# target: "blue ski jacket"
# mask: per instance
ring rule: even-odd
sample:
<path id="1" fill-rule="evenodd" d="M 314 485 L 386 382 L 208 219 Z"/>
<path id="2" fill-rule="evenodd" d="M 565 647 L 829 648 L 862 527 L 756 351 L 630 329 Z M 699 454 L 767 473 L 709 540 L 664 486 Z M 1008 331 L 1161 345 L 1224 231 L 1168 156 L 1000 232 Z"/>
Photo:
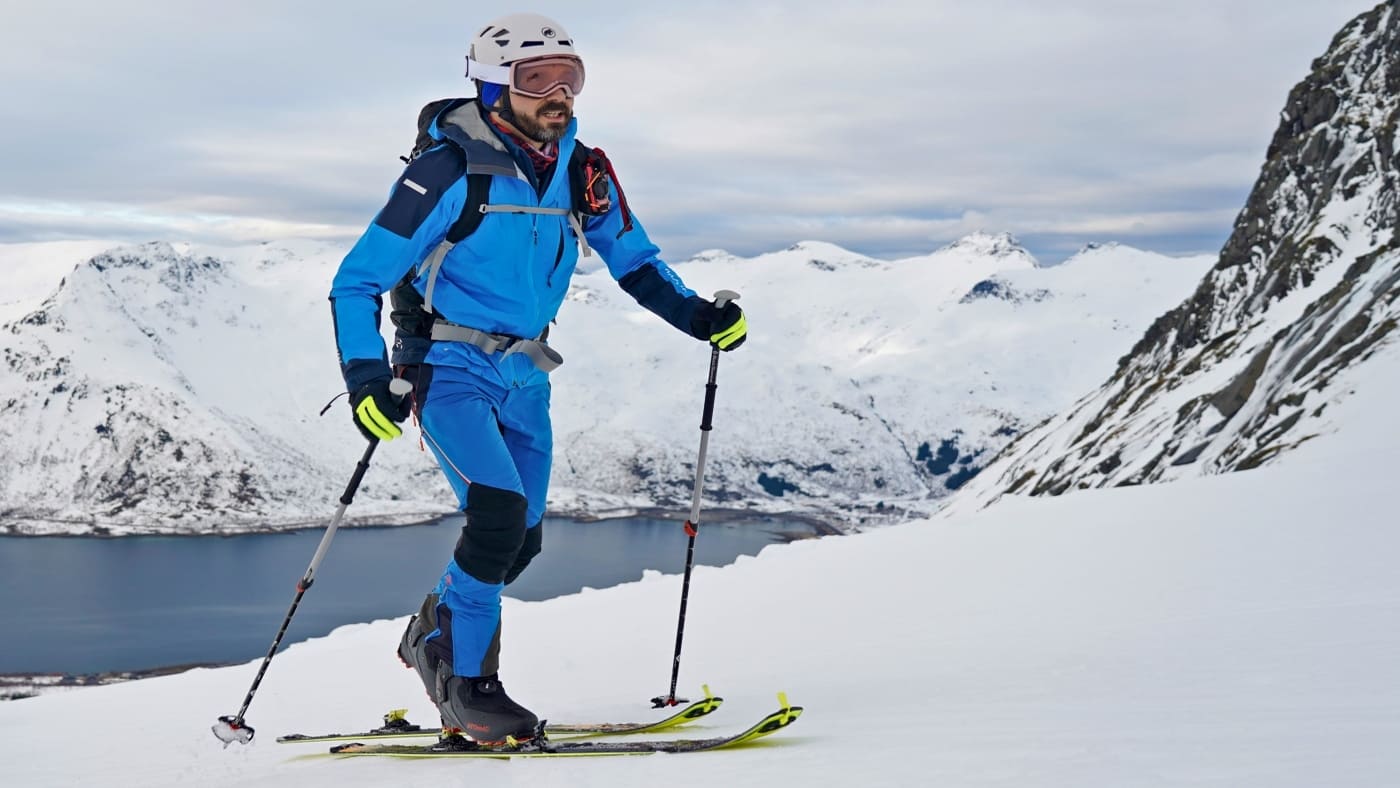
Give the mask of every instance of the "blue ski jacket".
<path id="1" fill-rule="evenodd" d="M 388 356 L 380 333 L 382 296 L 435 249 L 458 218 L 467 199 L 467 174 L 491 174 L 488 205 L 572 209 L 574 200 L 567 166 L 575 145 L 576 119 L 570 122 L 548 182 L 540 182 L 526 153 L 494 129 L 473 99 L 446 106 L 427 128 L 436 144 L 412 160 L 392 188 L 386 204 L 341 263 L 330 291 L 337 347 L 347 388 L 352 392 L 369 381 L 390 376 Z M 448 251 L 437 274 L 431 306 L 449 322 L 491 333 L 529 339 L 539 336 L 558 313 L 579 257 L 578 237 L 567 215 L 504 211 L 487 212 L 478 228 Z M 659 251 L 634 216 L 632 229 L 622 233 L 625 217 L 617 199 L 602 216 L 583 216 L 582 226 L 587 244 L 604 259 L 611 274 L 640 304 L 688 334 L 696 308 L 704 303 L 658 255 Z M 545 375 L 523 354 L 489 354 L 474 345 L 458 342 L 433 342 L 424 361 L 429 364 L 468 367 L 512 387 L 544 381 Z M 420 271 L 413 284 L 420 294 L 426 289 L 426 271 Z"/>

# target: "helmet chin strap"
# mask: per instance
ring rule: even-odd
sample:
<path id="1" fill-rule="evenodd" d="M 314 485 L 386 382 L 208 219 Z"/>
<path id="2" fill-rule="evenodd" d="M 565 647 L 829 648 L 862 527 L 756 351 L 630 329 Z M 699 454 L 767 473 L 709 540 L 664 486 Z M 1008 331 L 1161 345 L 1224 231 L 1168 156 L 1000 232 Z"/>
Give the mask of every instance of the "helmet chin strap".
<path id="1" fill-rule="evenodd" d="M 504 121 L 508 123 L 523 136 L 543 146 L 547 141 L 538 139 L 529 134 L 516 119 L 510 99 L 510 93 L 508 89 L 502 93 L 501 106 L 491 106 L 488 111 L 496 114 Z"/>
<path id="2" fill-rule="evenodd" d="M 493 106 L 491 111 L 499 115 L 501 119 L 506 121 L 519 130 L 519 125 L 516 121 L 516 119 L 511 102 L 509 89 L 505 89 L 497 106 Z"/>

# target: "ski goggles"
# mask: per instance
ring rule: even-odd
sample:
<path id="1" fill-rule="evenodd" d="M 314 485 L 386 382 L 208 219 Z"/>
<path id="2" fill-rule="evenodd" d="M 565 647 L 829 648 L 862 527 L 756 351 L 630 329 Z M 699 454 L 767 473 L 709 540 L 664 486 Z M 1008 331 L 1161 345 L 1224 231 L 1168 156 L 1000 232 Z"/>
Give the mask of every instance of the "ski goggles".
<path id="1" fill-rule="evenodd" d="M 585 71 L 581 60 L 575 56 L 558 55 L 528 59 L 501 66 L 492 66 L 468 59 L 467 77 L 495 84 L 508 86 L 512 92 L 531 98 L 545 98 L 562 87 L 570 98 L 581 93 L 585 79 Z"/>

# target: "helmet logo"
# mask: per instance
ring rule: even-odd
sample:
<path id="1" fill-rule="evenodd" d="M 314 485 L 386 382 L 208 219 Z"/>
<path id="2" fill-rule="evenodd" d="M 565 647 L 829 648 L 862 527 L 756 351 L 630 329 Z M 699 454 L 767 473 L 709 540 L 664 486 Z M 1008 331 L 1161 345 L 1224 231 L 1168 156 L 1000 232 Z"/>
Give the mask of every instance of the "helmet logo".
<path id="1" fill-rule="evenodd" d="M 550 27 L 546 27 L 541 29 L 541 33 L 544 37 L 548 39 L 554 39 L 557 35 L 556 31 Z"/>

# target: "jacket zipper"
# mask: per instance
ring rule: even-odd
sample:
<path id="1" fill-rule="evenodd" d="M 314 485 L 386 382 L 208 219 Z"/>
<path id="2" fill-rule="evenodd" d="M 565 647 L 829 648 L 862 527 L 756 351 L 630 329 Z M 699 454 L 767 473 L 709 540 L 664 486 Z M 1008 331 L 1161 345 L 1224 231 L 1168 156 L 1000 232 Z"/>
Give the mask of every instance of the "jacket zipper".
<path id="1" fill-rule="evenodd" d="M 556 258 L 547 278 L 546 283 L 547 287 L 552 287 L 552 278 L 562 261 L 562 257 L 564 250 L 564 235 L 561 231 L 558 247 L 556 251 Z"/>

